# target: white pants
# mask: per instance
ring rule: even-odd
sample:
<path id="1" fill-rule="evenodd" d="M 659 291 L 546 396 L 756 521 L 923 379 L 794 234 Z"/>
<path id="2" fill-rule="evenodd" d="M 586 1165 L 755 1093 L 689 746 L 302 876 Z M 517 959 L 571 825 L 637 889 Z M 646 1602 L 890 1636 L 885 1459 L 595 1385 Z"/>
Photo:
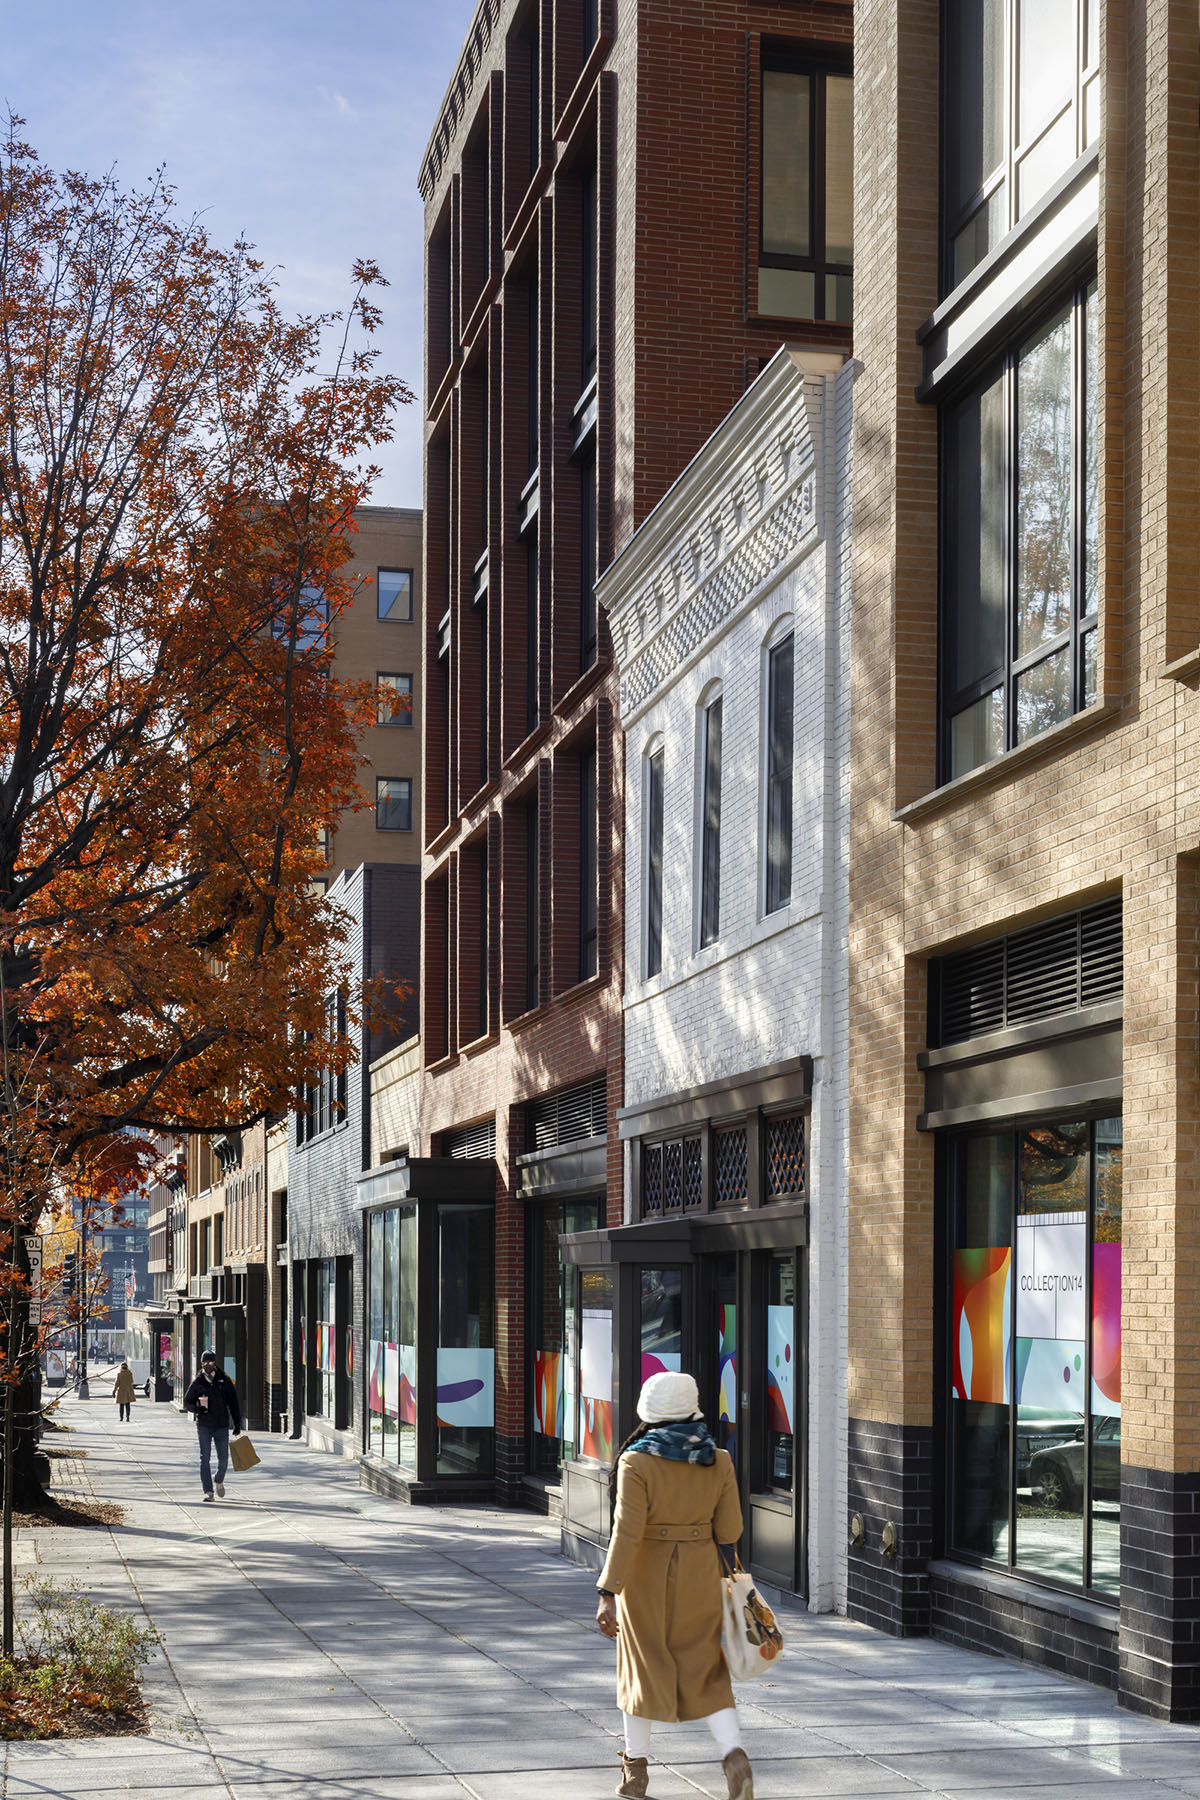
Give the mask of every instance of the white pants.
<path id="1" fill-rule="evenodd" d="M 736 1706 L 710 1714 L 704 1720 L 714 1739 L 722 1760 L 742 1744 L 739 1722 Z M 649 1756 L 652 1720 L 623 1712 L 626 1753 L 632 1757 L 643 1758 Z"/>

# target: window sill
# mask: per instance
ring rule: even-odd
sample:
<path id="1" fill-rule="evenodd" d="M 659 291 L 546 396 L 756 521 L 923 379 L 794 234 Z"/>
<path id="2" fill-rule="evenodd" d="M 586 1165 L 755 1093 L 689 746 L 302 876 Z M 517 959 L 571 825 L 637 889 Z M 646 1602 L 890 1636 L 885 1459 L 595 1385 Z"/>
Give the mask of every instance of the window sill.
<path id="1" fill-rule="evenodd" d="M 1164 666 L 1162 673 L 1165 678 L 1186 682 L 1200 677 L 1200 646 L 1185 655 L 1174 660 Z"/>
<path id="2" fill-rule="evenodd" d="M 611 666 L 611 658 L 608 653 L 598 653 L 594 659 L 575 679 L 556 704 L 555 713 L 560 716 L 568 716 L 581 702 L 609 673 Z"/>
<path id="3" fill-rule="evenodd" d="M 1106 698 L 1026 743 L 1001 755 L 891 812 L 892 822 L 914 824 L 985 788 L 1006 782 L 1012 774 L 1041 759 L 1051 757 L 1065 745 L 1108 724 L 1121 715 L 1122 703 Z"/>
<path id="4" fill-rule="evenodd" d="M 1035 1580 L 983 1565 L 960 1563 L 949 1558 L 929 1561 L 928 1576 L 1005 1597 L 1023 1606 L 1033 1606 L 1045 1612 L 1104 1630 L 1116 1632 L 1118 1620 L 1117 1602 L 1108 1603 L 1094 1599 L 1081 1592 L 1077 1595 L 1043 1586 Z"/>
<path id="5" fill-rule="evenodd" d="M 495 1046 L 499 1040 L 499 1032 L 493 1028 L 460 1047 L 459 1055 L 464 1058 L 472 1058 Z"/>

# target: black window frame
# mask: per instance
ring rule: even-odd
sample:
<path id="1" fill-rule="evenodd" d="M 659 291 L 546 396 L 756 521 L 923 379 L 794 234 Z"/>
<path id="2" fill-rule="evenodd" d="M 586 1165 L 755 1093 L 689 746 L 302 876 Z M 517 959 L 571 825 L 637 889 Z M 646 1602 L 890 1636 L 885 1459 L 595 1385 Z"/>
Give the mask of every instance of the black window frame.
<path id="1" fill-rule="evenodd" d="M 540 999 L 540 807 L 536 794 L 527 801 L 524 810 L 525 838 L 525 892 L 526 914 L 525 958 L 525 1001 L 527 1011 L 536 1008 Z"/>
<path id="2" fill-rule="evenodd" d="M 967 153 L 958 133 L 960 114 L 958 92 L 965 89 L 972 128 L 984 114 L 981 72 L 958 63 L 957 58 L 973 48 L 968 36 L 976 22 L 969 15 L 970 0 L 942 0 L 941 49 L 941 115 L 943 121 L 941 183 L 941 266 L 943 296 L 953 292 L 1005 238 L 1040 197 L 1040 193 L 1018 209 L 1017 200 L 1020 167 L 1069 111 L 1073 114 L 1074 144 L 1057 173 L 1061 175 L 1088 146 L 1088 92 L 1099 95 L 1099 53 L 1098 0 L 1075 0 L 1076 63 L 1072 98 L 1039 122 L 1028 142 L 1018 143 L 1021 98 L 1017 22 L 1018 0 L 1002 0 L 1001 53 L 1000 161 L 993 169 L 981 171 L 979 185 L 952 211 L 956 169 Z M 988 211 L 998 201 L 999 223 L 961 271 L 956 267 L 955 242 L 976 220 L 986 224 Z M 983 30 L 975 47 L 982 58 Z"/>
<path id="3" fill-rule="evenodd" d="M 392 566 L 377 566 L 376 576 L 377 592 L 377 621 L 392 624 L 412 624 L 414 617 L 414 572 L 412 568 Z M 407 578 L 407 613 L 403 615 L 398 614 L 393 605 L 383 612 L 383 592 L 381 578 L 386 575 L 402 576 Z"/>
<path id="4" fill-rule="evenodd" d="M 375 827 L 380 831 L 405 833 L 413 831 L 413 782 L 411 776 L 376 776 L 376 808 Z M 381 791 L 390 784 L 400 785 L 407 789 L 407 823 L 402 825 L 382 823 L 381 807 L 386 804 L 398 804 L 399 800 L 394 800 Z"/>
<path id="5" fill-rule="evenodd" d="M 539 535 L 535 527 L 529 531 L 525 539 L 526 575 L 525 589 L 526 593 L 526 669 L 525 722 L 527 735 L 536 730 L 540 722 L 540 660 L 539 637 L 540 581 L 540 554 Z"/>
<path id="6" fill-rule="evenodd" d="M 699 751 L 700 790 L 699 795 L 700 844 L 699 849 L 699 887 L 697 921 L 698 948 L 703 949 L 718 940 L 720 933 L 720 859 L 723 722 L 723 691 L 718 690 L 702 705 Z"/>
<path id="7" fill-rule="evenodd" d="M 597 572 L 596 536 L 597 525 L 596 460 L 594 446 L 579 464 L 580 503 L 579 512 L 580 551 L 580 672 L 584 672 L 594 664 L 598 655 L 599 627 L 595 587 Z"/>
<path id="8" fill-rule="evenodd" d="M 853 262 L 831 261 L 826 254 L 826 205 L 827 183 L 826 133 L 826 84 L 828 77 L 854 79 L 851 55 L 824 54 L 819 57 L 772 47 L 762 52 L 759 85 L 759 184 L 756 247 L 755 315 L 849 325 L 851 318 L 839 318 L 826 309 L 828 279 L 846 279 L 853 285 Z M 767 162 L 765 134 L 765 77 L 773 72 L 806 76 L 810 82 L 809 129 L 809 225 L 810 253 L 802 257 L 763 249 Z M 772 313 L 762 306 L 756 270 L 764 268 L 791 270 L 813 274 L 814 306 L 813 313 Z"/>
<path id="9" fill-rule="evenodd" d="M 1092 601 L 1088 607 L 1089 564 L 1087 487 L 1089 475 L 1099 484 L 1099 441 L 1089 453 L 1086 433 L 1088 405 L 1088 310 L 1091 306 L 1093 331 L 1099 333 L 1096 275 L 1091 268 L 1064 287 L 1035 316 L 1023 315 L 1002 349 L 948 397 L 939 414 L 939 532 L 938 781 L 943 783 L 991 764 L 1022 744 L 1036 741 L 1050 725 L 1020 738 L 1017 681 L 1066 648 L 1069 658 L 1070 707 L 1061 724 L 1095 702 L 1096 691 L 1089 692 L 1089 680 L 1098 683 L 1099 586 L 1094 563 L 1090 566 Z M 1020 494 L 1017 381 L 1020 358 L 1065 311 L 1070 320 L 1072 384 L 1070 433 L 1072 516 L 1070 531 L 1071 592 L 1069 625 L 1022 655 L 1017 655 L 1018 597 L 1017 519 Z M 982 675 L 954 689 L 950 684 L 960 621 L 954 608 L 951 581 L 955 536 L 964 515 L 954 490 L 961 467 L 953 462 L 952 439 L 954 417 L 998 383 L 1002 383 L 1002 512 L 1000 574 L 1004 608 L 1004 659 Z M 955 771 L 953 753 L 954 720 L 998 690 L 1003 694 L 1002 746 L 991 756 Z M 1095 653 L 1089 670 L 1088 651 Z"/>
<path id="10" fill-rule="evenodd" d="M 793 792 L 795 668 L 795 628 L 781 634 L 767 647 L 766 758 L 764 789 L 764 915 L 768 915 L 790 904 L 793 867 Z M 781 674 L 784 650 L 787 654 L 787 701 L 785 730 L 780 708 L 782 696 Z"/>
<path id="11" fill-rule="evenodd" d="M 413 728 L 414 678 L 412 672 L 398 671 L 376 671 L 376 723 L 383 728 L 409 729 Z M 405 697 L 405 689 L 389 689 L 388 683 L 407 682 L 407 716 L 398 716 L 390 708 L 385 718 L 379 700 L 380 693 L 395 692 L 399 698 Z"/>
<path id="12" fill-rule="evenodd" d="M 579 980 L 588 980 L 599 973 L 599 952 L 598 931 L 599 911 L 598 775 L 597 745 L 593 742 L 581 751 L 579 757 Z"/>
<path id="13" fill-rule="evenodd" d="M 646 930 L 644 957 L 645 979 L 651 979 L 662 970 L 662 932 L 665 746 L 660 743 L 647 753 L 645 782 L 646 830 L 645 856 Z"/>

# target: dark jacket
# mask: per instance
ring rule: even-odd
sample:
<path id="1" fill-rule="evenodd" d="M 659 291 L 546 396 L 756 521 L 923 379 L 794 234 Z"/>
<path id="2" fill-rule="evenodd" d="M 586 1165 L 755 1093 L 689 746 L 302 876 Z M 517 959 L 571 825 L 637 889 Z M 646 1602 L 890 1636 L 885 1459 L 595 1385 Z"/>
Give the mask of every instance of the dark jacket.
<path id="1" fill-rule="evenodd" d="M 210 1382 L 202 1372 L 191 1384 L 184 1397 L 184 1408 L 195 1414 L 198 1421 L 219 1429 L 231 1427 L 236 1431 L 242 1430 L 242 1412 L 234 1384 L 223 1371 L 218 1370 Z M 207 1406 L 200 1406 L 201 1397 L 207 1397 Z"/>

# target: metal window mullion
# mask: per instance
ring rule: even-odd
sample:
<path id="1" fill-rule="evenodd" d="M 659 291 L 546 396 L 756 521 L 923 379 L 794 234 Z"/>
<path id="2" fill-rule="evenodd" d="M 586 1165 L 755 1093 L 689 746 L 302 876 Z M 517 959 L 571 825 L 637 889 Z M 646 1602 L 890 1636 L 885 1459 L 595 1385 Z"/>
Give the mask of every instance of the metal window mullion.
<path id="1" fill-rule="evenodd" d="M 1017 1214 L 1020 1173 L 1020 1151 L 1021 1133 L 1018 1127 L 1011 1131 L 1012 1155 L 1012 1171 L 1010 1183 L 1010 1266 L 1012 1278 L 1010 1282 L 1009 1407 L 1009 1453 L 1008 1490 L 1009 1508 L 1007 1562 L 1009 1569 L 1016 1567 L 1017 1477 L 1017 1393 L 1016 1372 L 1018 1271 L 1017 1266 Z"/>
<path id="2" fill-rule="evenodd" d="M 1016 157 L 1019 109 L 1019 94 L 1016 11 L 1018 0 L 1007 0 L 1005 23 L 1004 52 L 1006 63 L 1006 102 L 1004 128 L 1005 207 L 1004 228 L 1006 234 L 1016 224 Z"/>
<path id="3" fill-rule="evenodd" d="M 1018 345 L 1006 358 L 1004 366 L 1004 432 L 1005 452 L 1003 476 L 1005 487 L 1001 560 L 1005 598 L 1005 697 L 1004 750 L 1015 748 L 1017 719 L 1015 662 L 1017 643 L 1016 619 L 1018 594 L 1018 513 L 1020 484 L 1018 462 L 1019 440 L 1018 387 L 1017 373 L 1020 350 Z"/>
<path id="4" fill-rule="evenodd" d="M 1071 452 L 1072 456 L 1071 507 L 1070 693 L 1073 712 L 1082 709 L 1084 701 L 1080 627 L 1085 580 L 1085 553 L 1084 546 L 1086 511 L 1085 491 L 1087 451 L 1086 440 L 1086 291 L 1085 287 L 1076 292 L 1072 306 L 1072 357 Z M 1077 6 L 1077 32 L 1080 27 Z"/>
<path id="5" fill-rule="evenodd" d="M 1093 1445 L 1092 1410 L 1091 1398 L 1093 1337 L 1092 1320 L 1092 1278 L 1097 1164 L 1095 1120 L 1088 1125 L 1089 1171 L 1087 1210 L 1085 1229 L 1085 1289 L 1084 1420 L 1083 1515 L 1083 1561 L 1081 1576 L 1085 1589 L 1092 1588 Z"/>
<path id="6" fill-rule="evenodd" d="M 825 297 L 825 208 L 826 80 L 824 72 L 814 72 L 810 77 L 810 239 L 814 265 L 814 318 L 824 320 L 826 316 Z"/>

